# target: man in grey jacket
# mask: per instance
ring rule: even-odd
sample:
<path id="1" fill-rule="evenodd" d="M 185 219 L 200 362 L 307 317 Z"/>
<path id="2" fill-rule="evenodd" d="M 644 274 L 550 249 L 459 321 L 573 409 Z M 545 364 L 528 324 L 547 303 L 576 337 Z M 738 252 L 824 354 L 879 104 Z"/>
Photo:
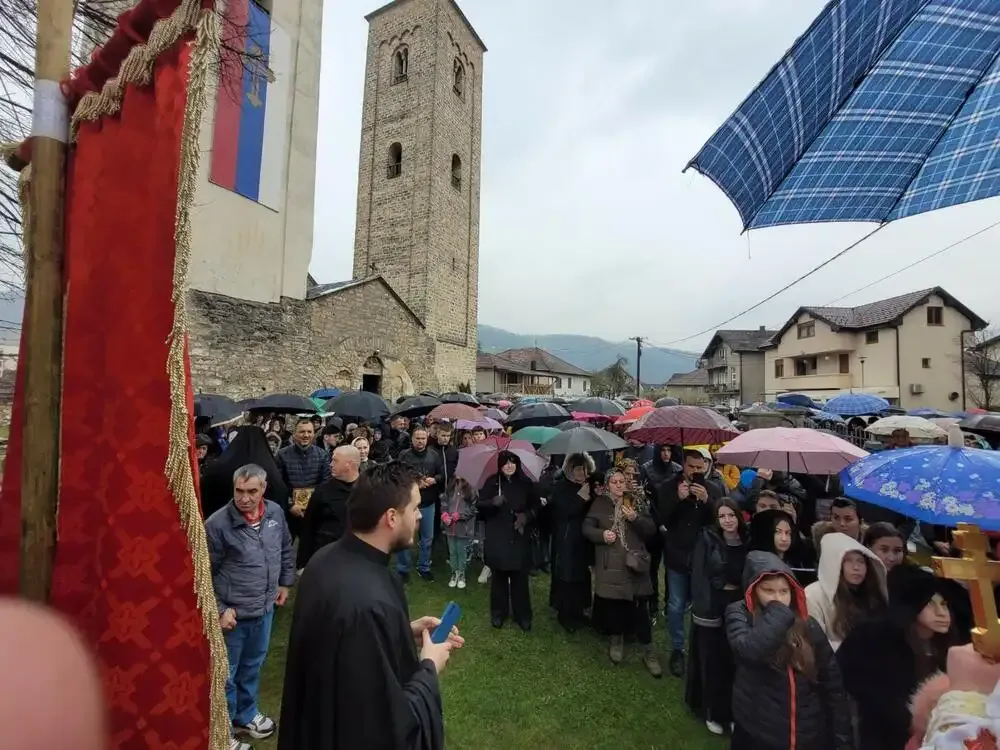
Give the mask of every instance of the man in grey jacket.
<path id="1" fill-rule="evenodd" d="M 276 504 L 263 498 L 266 487 L 266 471 L 255 463 L 238 468 L 233 477 L 234 488 L 232 501 L 209 517 L 205 524 L 214 587 L 229 658 L 230 670 L 227 686 L 227 702 L 235 734 L 230 750 L 246 750 L 250 747 L 237 738 L 265 739 L 276 732 L 275 722 L 261 713 L 258 707 L 259 675 L 267 653 L 275 606 L 282 606 L 295 579 L 293 547 L 283 510 Z"/>

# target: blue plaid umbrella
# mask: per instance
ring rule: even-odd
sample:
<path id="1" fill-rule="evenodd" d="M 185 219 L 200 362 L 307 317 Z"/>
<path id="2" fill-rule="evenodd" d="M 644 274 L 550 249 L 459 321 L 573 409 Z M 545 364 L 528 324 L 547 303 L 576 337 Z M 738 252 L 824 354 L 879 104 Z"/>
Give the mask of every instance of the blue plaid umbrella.
<path id="1" fill-rule="evenodd" d="M 881 397 L 863 393 L 848 393 L 839 395 L 831 399 L 824 405 L 823 410 L 842 416 L 855 416 L 880 414 L 889 408 L 889 403 Z"/>
<path id="2" fill-rule="evenodd" d="M 718 185 L 736 206 L 746 228 L 810 222 L 845 221 L 885 222 L 1000 194 L 1000 59 L 1000 14 L 996 0 L 832 0 L 784 57 L 688 164 Z"/>

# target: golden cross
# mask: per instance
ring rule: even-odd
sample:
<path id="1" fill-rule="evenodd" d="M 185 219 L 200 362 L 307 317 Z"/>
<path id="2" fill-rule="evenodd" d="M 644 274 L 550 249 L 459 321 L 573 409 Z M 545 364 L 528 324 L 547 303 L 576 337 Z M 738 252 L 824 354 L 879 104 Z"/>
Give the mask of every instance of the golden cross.
<path id="1" fill-rule="evenodd" d="M 274 74 L 265 61 L 263 51 L 258 45 L 250 45 L 248 51 L 249 60 L 247 64 L 250 68 L 251 80 L 251 87 L 246 96 L 254 108 L 259 108 L 263 103 L 260 97 L 260 88 L 261 78 L 265 79 L 267 85 L 274 82 L 275 78 Z"/>
<path id="2" fill-rule="evenodd" d="M 953 534 L 954 543 L 962 552 L 962 558 L 932 557 L 932 565 L 936 575 L 968 583 L 975 624 L 972 633 L 974 648 L 983 656 L 994 661 L 1000 661 L 1000 622 L 998 618 L 993 585 L 1000 581 L 1000 562 L 987 560 L 988 538 L 975 524 L 959 523 L 958 528 Z"/>

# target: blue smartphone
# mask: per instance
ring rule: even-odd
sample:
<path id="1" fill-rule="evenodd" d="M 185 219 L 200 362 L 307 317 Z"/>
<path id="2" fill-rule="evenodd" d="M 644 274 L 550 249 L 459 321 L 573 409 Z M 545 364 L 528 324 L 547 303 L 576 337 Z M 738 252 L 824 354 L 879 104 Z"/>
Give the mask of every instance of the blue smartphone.
<path id="1" fill-rule="evenodd" d="M 431 637 L 433 642 L 439 644 L 445 642 L 452 630 L 458 623 L 461 617 L 461 607 L 453 601 L 448 604 L 441 617 L 441 622 L 433 632 Z"/>

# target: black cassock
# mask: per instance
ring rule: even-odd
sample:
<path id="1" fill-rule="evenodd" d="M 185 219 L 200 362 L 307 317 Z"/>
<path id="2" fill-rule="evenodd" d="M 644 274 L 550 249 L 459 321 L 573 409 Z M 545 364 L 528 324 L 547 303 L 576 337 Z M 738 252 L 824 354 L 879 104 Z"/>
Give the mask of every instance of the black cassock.
<path id="1" fill-rule="evenodd" d="M 398 576 L 388 568 L 389 556 L 348 533 L 339 541 L 318 551 L 309 563 L 299 583 L 289 641 L 278 741 L 278 750 L 439 750 L 444 747 L 443 712 L 436 671 L 431 661 L 420 662 L 412 634 L 404 587 Z"/>

